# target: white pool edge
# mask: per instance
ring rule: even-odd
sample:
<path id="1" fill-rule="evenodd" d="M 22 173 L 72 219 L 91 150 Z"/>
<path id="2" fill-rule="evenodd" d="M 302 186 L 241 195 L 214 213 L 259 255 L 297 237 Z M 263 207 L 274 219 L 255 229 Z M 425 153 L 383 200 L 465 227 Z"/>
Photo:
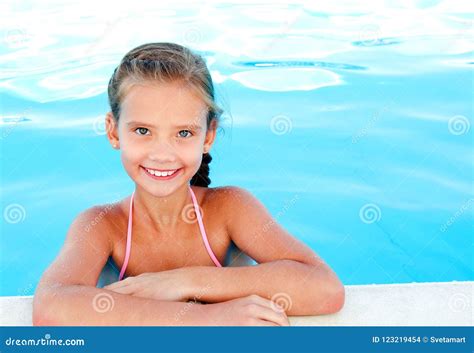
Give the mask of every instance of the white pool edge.
<path id="1" fill-rule="evenodd" d="M 334 314 L 318 316 L 298 316 L 290 317 L 291 326 L 473 326 L 473 312 L 472 305 L 474 297 L 474 281 L 441 282 L 394 284 L 350 285 L 345 286 L 346 292 L 345 304 L 342 310 Z M 32 306 L 33 296 L 5 296 L 0 298 L 0 326 L 32 326 Z"/>

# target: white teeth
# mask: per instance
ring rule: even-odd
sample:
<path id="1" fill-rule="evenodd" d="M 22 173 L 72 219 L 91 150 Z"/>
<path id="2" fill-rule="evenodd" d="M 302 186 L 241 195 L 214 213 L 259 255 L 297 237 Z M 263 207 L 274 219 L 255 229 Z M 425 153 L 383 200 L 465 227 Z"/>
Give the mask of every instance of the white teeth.
<path id="1" fill-rule="evenodd" d="M 177 170 L 171 171 L 164 171 L 162 172 L 149 169 L 146 168 L 147 171 L 151 174 L 157 176 L 169 176 L 175 173 L 176 171 Z"/>

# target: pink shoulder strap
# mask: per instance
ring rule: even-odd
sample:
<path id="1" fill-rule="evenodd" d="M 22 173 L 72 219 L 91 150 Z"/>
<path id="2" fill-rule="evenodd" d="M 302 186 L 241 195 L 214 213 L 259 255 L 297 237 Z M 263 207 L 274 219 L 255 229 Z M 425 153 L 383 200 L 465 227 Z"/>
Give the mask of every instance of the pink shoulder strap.
<path id="1" fill-rule="evenodd" d="M 195 195 L 190 185 L 189 188 L 193 202 L 194 207 L 204 244 L 208 253 L 216 266 L 219 267 L 223 267 L 220 263 L 213 252 L 208 241 L 206 232 L 204 227 L 202 218 L 197 200 Z M 125 257 L 119 276 L 119 282 L 124 277 L 125 271 L 128 265 L 129 260 L 130 256 L 131 242 L 132 233 L 133 207 L 134 191 L 131 196 L 129 210 L 129 215 L 128 222 L 126 250 Z"/>
<path id="2" fill-rule="evenodd" d="M 131 242 L 132 230 L 133 208 L 133 205 L 134 191 L 131 196 L 129 210 L 128 226 L 127 235 L 126 252 L 124 262 L 121 269 L 119 277 L 119 282 L 123 277 L 129 261 L 130 255 Z"/>
<path id="3" fill-rule="evenodd" d="M 208 241 L 202 218 L 197 200 L 195 195 L 190 185 L 189 187 L 194 206 L 195 212 L 197 216 L 198 221 L 202 237 L 207 251 L 213 261 L 217 267 L 222 267 L 222 266 L 216 257 L 211 248 Z"/>

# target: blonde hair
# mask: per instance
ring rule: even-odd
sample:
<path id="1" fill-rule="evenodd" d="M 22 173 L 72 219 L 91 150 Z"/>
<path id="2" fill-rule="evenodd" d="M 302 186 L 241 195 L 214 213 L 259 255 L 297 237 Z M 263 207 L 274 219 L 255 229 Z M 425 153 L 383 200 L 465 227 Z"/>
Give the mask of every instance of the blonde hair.
<path id="1" fill-rule="evenodd" d="M 181 81 L 196 92 L 203 100 L 207 107 L 207 128 L 209 129 L 213 120 L 218 123 L 223 110 L 216 104 L 213 84 L 211 76 L 203 58 L 186 47 L 173 43 L 161 42 L 163 43 L 150 43 L 141 45 L 128 52 L 114 71 L 108 85 L 108 97 L 110 108 L 115 120 L 118 122 L 120 117 L 120 105 L 127 93 L 133 85 L 145 82 L 169 82 L 177 80 Z M 210 184 L 208 165 L 213 158 L 207 153 L 203 155 L 201 166 L 191 180 L 191 185 L 206 186 Z"/>

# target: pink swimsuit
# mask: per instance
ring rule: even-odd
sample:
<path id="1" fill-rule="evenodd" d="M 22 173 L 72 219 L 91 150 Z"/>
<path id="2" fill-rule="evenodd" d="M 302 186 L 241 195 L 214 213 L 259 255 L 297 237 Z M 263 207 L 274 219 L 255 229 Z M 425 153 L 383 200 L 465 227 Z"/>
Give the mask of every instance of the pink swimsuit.
<path id="1" fill-rule="evenodd" d="M 211 248 L 208 241 L 198 203 L 195 195 L 190 185 L 189 184 L 189 188 L 193 202 L 195 211 L 200 229 L 203 241 L 207 251 L 214 263 L 218 267 L 222 267 L 222 266 L 216 257 Z M 125 259 L 119 275 L 119 280 L 123 279 L 129 261 L 130 255 L 131 242 L 132 232 L 133 204 L 134 192 L 133 192 L 130 200 L 129 217 L 128 223 L 127 238 Z"/>

